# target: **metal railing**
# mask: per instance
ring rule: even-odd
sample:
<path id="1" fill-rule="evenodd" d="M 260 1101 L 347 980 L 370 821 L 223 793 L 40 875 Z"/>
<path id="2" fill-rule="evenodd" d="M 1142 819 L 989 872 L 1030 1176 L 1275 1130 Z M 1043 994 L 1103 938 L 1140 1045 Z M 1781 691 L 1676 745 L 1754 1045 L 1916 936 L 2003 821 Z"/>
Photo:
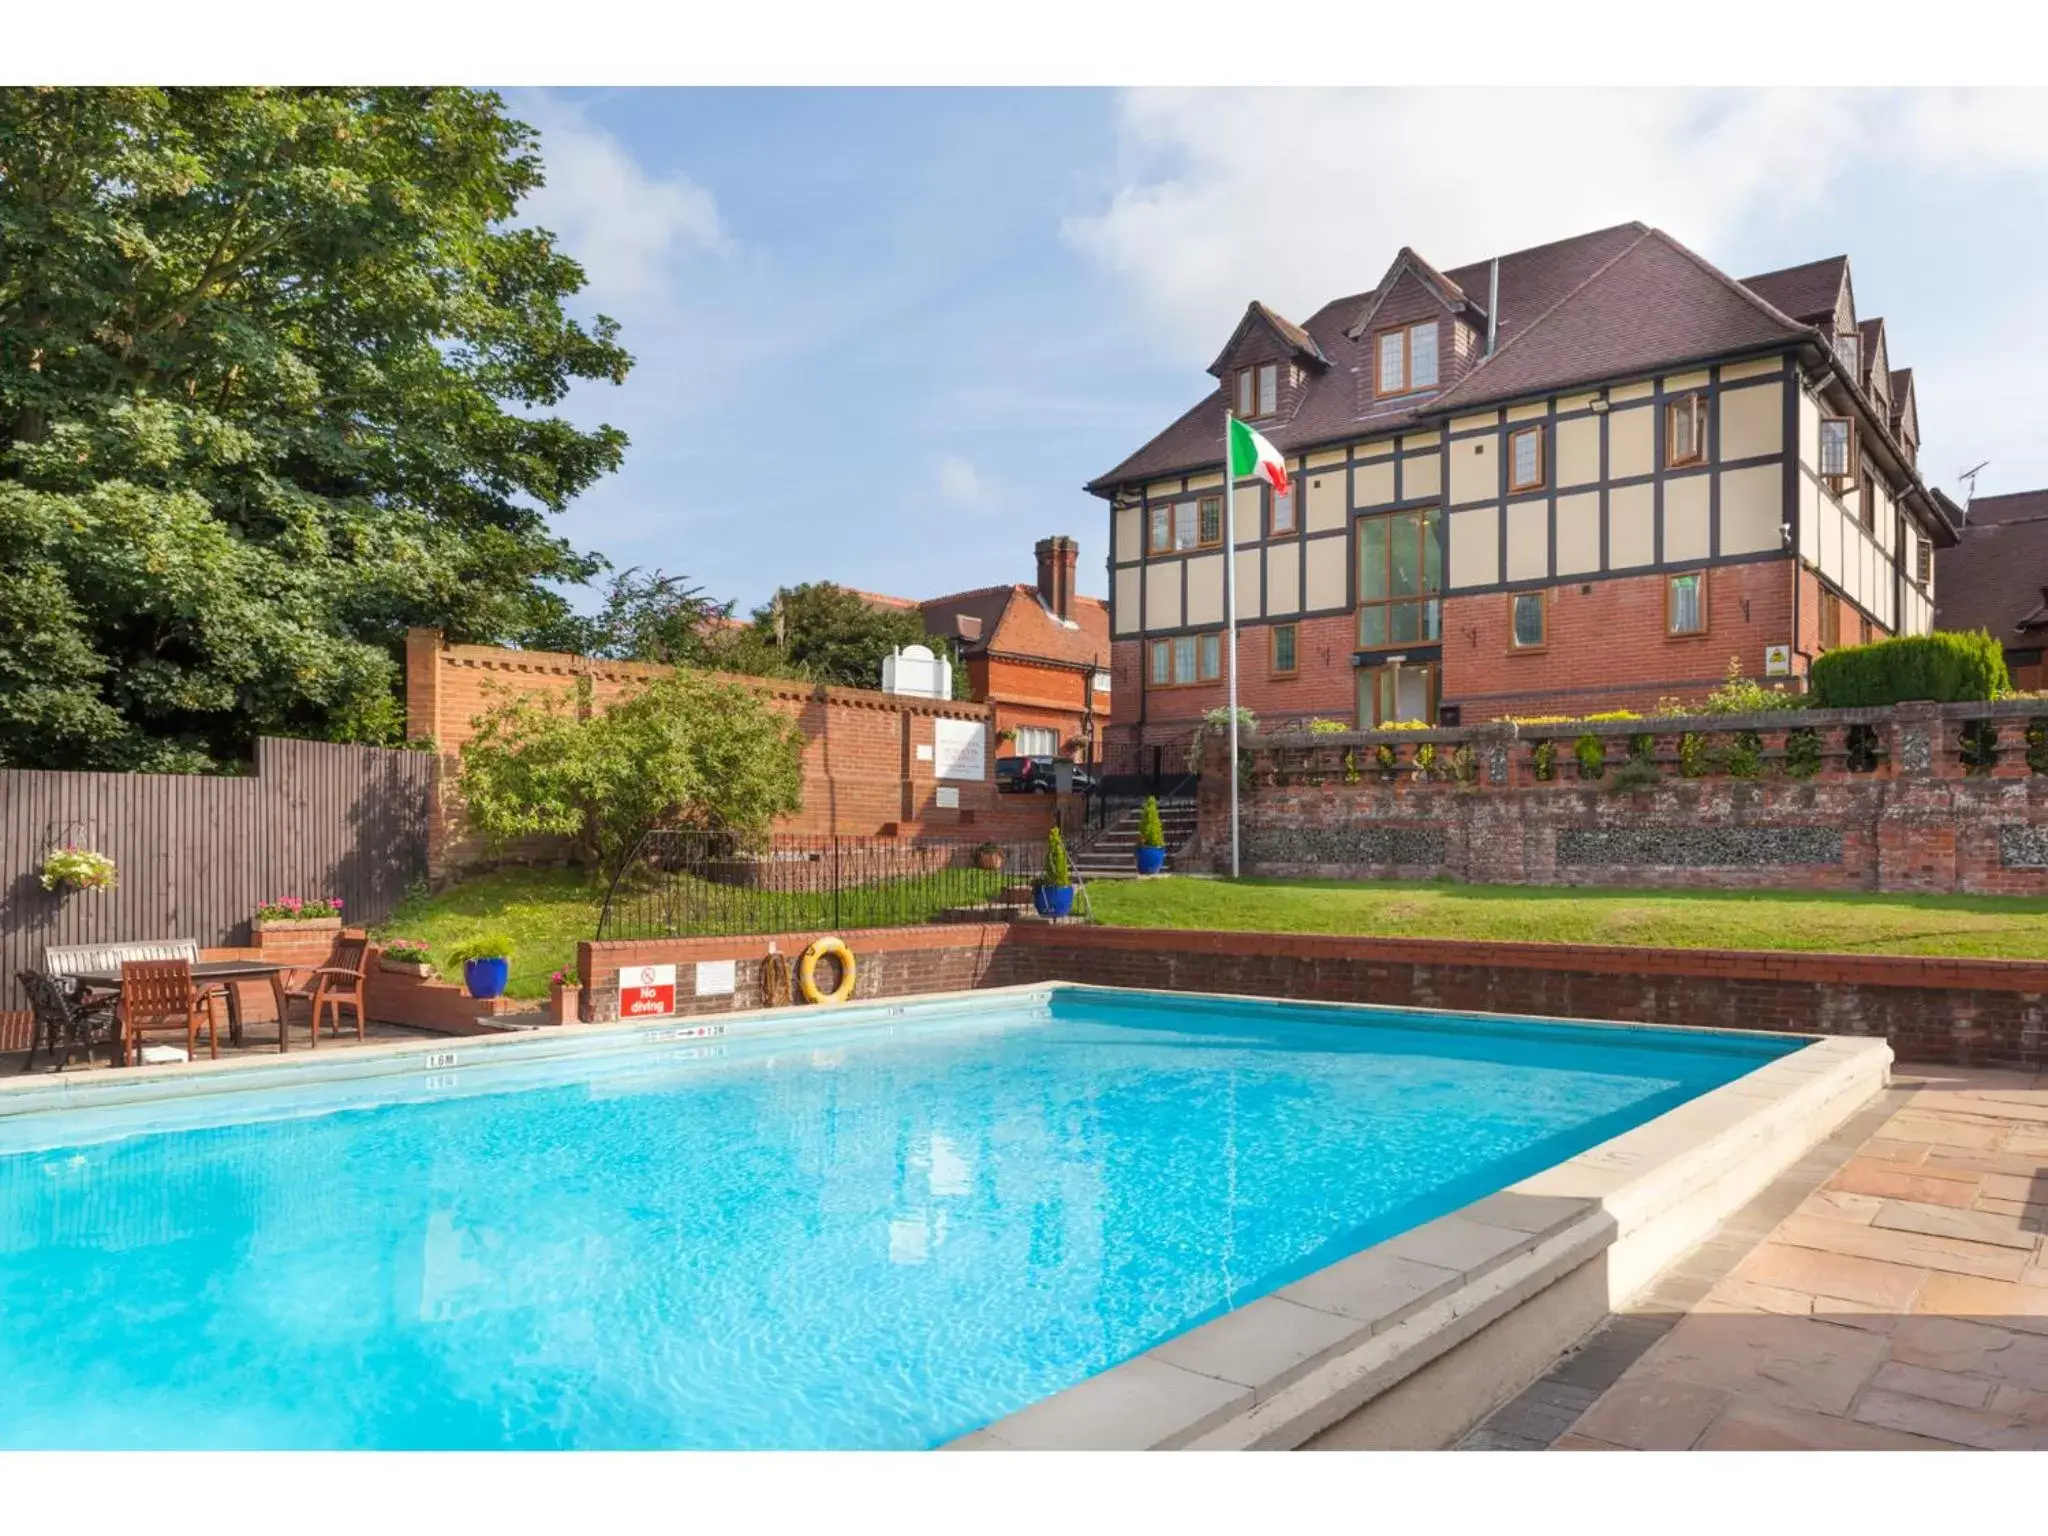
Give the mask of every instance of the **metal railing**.
<path id="1" fill-rule="evenodd" d="M 1043 870 L 1045 843 L 779 835 L 753 836 L 697 831 L 647 832 L 625 861 L 607 895 L 596 937 L 601 940 L 741 935 L 898 926 L 953 920 L 1002 920 L 1031 909 L 1031 883 Z"/>

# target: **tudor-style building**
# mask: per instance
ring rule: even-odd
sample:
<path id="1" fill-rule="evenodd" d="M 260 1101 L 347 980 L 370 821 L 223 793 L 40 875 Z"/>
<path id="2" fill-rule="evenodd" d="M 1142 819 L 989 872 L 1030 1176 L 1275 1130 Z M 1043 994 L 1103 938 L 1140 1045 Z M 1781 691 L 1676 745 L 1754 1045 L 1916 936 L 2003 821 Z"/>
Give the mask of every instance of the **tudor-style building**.
<path id="1" fill-rule="evenodd" d="M 1224 567 L 1221 464 L 1226 401 L 1286 455 L 1294 485 L 1284 498 L 1249 480 L 1237 489 L 1240 700 L 1266 719 L 1335 718 L 1367 726 L 1401 720 L 1580 714 L 1700 694 L 1722 680 L 1730 661 L 1800 688 L 1812 657 L 1832 645 L 1931 628 L 1934 549 L 1955 543 L 1953 519 L 1916 471 L 1919 426 L 1910 370 L 1891 369 L 1883 320 L 1858 320 L 1845 256 L 1736 281 L 1660 231 L 1633 223 L 1442 272 L 1404 247 L 1375 289 L 1330 302 L 1299 326 L 1254 302 L 1209 370 L 1219 387 L 1088 489 L 1111 502 L 1112 742 L 1155 745 L 1184 740 L 1201 714 L 1223 703 Z"/>

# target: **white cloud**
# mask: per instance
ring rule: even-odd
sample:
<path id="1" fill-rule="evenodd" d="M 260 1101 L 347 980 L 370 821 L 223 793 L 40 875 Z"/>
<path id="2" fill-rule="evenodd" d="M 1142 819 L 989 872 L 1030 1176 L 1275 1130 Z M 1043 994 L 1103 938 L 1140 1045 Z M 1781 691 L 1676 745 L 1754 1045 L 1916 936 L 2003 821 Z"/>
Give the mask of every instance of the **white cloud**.
<path id="1" fill-rule="evenodd" d="M 1329 298 L 1371 288 L 1403 243 L 1446 267 L 1635 218 L 1709 252 L 1738 224 L 1772 220 L 1788 211 L 1787 186 L 1802 188 L 1802 202 L 1824 190 L 1884 117 L 1875 94 L 1808 91 L 1372 91 L 1133 91 L 1121 101 L 1124 160 L 1137 170 L 1100 213 L 1067 221 L 1070 243 L 1128 280 L 1175 355 L 1205 362 L 1252 296 L 1298 319 Z M 1988 129 L 1966 114 L 1955 129 L 1957 138 L 1981 137 Z"/>
<path id="2" fill-rule="evenodd" d="M 520 222 L 550 228 L 589 275 L 585 297 L 599 309 L 658 299 L 675 281 L 669 264 L 676 255 L 693 251 L 723 254 L 732 248 L 711 193 L 683 176 L 651 176 L 615 136 L 593 123 L 576 107 L 539 92 L 520 96 L 514 111 L 539 131 L 546 182 L 520 209 Z"/>
<path id="3" fill-rule="evenodd" d="M 997 499 L 993 488 L 970 461 L 956 455 L 949 455 L 940 459 L 936 467 L 935 480 L 938 495 L 943 502 L 960 510 L 981 511 L 991 508 Z"/>

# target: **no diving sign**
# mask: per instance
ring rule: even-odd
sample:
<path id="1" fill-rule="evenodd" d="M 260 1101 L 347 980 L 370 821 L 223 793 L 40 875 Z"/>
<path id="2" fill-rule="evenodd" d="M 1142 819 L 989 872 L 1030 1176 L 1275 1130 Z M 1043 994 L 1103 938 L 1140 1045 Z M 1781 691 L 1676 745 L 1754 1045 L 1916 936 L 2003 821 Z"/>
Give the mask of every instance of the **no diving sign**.
<path id="1" fill-rule="evenodd" d="M 625 1019 L 656 1018 L 674 1015 L 676 999 L 676 967 L 672 965 L 626 967 L 620 971 L 620 1018 Z"/>

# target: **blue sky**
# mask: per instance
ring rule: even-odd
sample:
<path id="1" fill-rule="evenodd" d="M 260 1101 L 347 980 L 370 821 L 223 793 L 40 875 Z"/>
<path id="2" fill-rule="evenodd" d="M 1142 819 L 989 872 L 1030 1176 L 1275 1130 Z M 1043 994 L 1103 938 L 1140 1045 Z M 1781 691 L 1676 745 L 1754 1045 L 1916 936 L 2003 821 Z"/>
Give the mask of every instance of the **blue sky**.
<path id="1" fill-rule="evenodd" d="M 559 520 L 565 535 L 623 565 L 661 566 L 752 607 L 780 584 L 819 578 L 917 597 L 1032 575 L 1032 542 L 1057 531 L 1080 538 L 1082 589 L 1102 592 L 1106 513 L 1079 489 L 1201 396 L 1206 364 L 1255 295 L 1299 319 L 1329 297 L 1370 287 L 1403 242 L 1446 267 L 1633 217 L 1657 224 L 1736 276 L 1848 251 L 1862 316 L 1885 315 L 1894 365 L 1917 369 L 1928 478 L 1954 490 L 1957 471 L 1988 458 L 1979 493 L 2048 485 L 2048 443 L 2030 396 L 2048 321 L 2048 286 L 2031 257 L 2048 233 L 2048 104 L 2040 93 L 1351 91 L 1347 92 L 652 90 L 508 92 L 512 111 L 541 130 L 550 183 L 522 216 L 554 229 L 592 277 L 578 304 L 615 316 L 638 363 L 626 385 L 580 388 L 568 414 L 622 426 L 633 439 L 625 467 Z M 1543 149 L 1517 167 L 1512 145 Z"/>

